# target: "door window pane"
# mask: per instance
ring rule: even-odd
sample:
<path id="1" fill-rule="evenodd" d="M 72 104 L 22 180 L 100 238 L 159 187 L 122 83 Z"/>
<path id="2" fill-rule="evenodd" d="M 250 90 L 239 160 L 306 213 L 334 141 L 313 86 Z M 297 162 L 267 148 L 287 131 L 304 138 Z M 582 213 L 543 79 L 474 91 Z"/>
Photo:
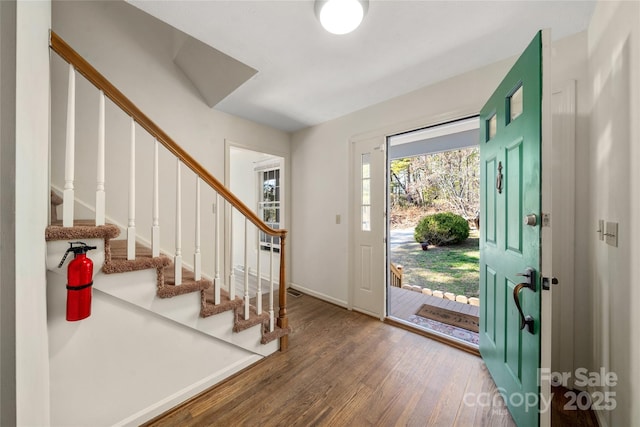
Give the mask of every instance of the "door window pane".
<path id="1" fill-rule="evenodd" d="M 362 231 L 371 231 L 371 213 L 370 206 L 362 206 Z"/>
<path id="2" fill-rule="evenodd" d="M 368 178 L 370 178 L 370 153 L 365 153 L 361 155 L 362 159 L 362 177 L 363 179 Z"/>
<path id="3" fill-rule="evenodd" d="M 371 216 L 370 207 L 371 203 L 370 190 L 371 190 L 370 161 L 370 153 L 365 153 L 361 155 L 361 231 L 371 231 L 371 226 L 370 222 Z"/>
<path id="4" fill-rule="evenodd" d="M 520 115 L 522 114 L 523 110 L 523 87 L 521 84 L 512 94 L 509 98 L 509 113 L 510 122 L 516 119 Z"/>
<path id="5" fill-rule="evenodd" d="M 487 120 L 486 125 L 487 141 L 488 141 L 493 138 L 496 134 L 497 130 L 497 116 L 495 113 Z"/>

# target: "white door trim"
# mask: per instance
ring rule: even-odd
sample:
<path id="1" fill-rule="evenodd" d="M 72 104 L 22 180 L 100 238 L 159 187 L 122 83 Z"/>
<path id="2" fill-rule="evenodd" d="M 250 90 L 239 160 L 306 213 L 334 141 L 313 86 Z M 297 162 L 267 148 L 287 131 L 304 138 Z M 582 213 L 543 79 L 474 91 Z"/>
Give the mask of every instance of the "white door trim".
<path id="1" fill-rule="evenodd" d="M 541 200 L 541 211 L 543 215 L 541 231 L 541 276 L 549 278 L 553 277 L 553 234 L 551 224 L 545 225 L 544 215 L 548 214 L 552 219 L 553 163 L 554 158 L 552 134 L 552 110 L 551 65 L 551 37 L 550 30 L 542 30 L 542 91 L 541 116 L 542 121 L 541 130 Z M 552 319 L 552 294 L 550 290 L 541 289 L 541 333 L 539 382 L 541 398 L 539 426 L 544 427 L 549 427 L 551 423 L 551 404 L 545 409 L 546 402 L 550 403 L 552 397 L 551 392 L 550 375 L 541 375 L 544 369 L 551 369 Z"/>
<path id="2" fill-rule="evenodd" d="M 553 319 L 551 372 L 574 372 L 574 300 L 575 278 L 574 274 L 575 258 L 575 203 L 576 107 L 576 80 L 571 80 L 553 93 L 553 106 L 554 110 L 553 125 L 553 137 L 555 142 L 553 146 L 553 196 L 554 215 L 552 222 L 555 238 L 553 242 L 554 274 L 559 280 L 559 286 L 552 286 L 553 302 Z M 573 374 L 566 387 L 573 390 Z"/>

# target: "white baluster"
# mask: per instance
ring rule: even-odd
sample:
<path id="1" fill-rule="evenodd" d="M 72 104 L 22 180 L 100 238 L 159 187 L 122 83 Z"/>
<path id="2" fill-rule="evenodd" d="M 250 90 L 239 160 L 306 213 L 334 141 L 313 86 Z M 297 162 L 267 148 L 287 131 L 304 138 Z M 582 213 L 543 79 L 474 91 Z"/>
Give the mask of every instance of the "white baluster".
<path id="1" fill-rule="evenodd" d="M 261 275 L 261 258 L 260 239 L 261 233 L 259 229 L 256 230 L 257 236 L 257 280 L 256 303 L 256 310 L 257 314 L 262 314 L 262 290 L 261 284 L 262 280 Z"/>
<path id="2" fill-rule="evenodd" d="M 234 237 L 233 228 L 233 206 L 229 205 L 230 206 L 229 213 L 229 230 L 230 228 L 229 237 L 229 264 L 230 268 L 229 281 L 229 296 L 230 300 L 234 300 L 236 295 L 235 284 L 234 259 L 233 261 L 233 235 Z"/>
<path id="3" fill-rule="evenodd" d="M 270 236 L 270 278 L 269 301 L 269 331 L 272 332 L 274 331 L 275 322 L 274 311 L 274 263 L 273 240 L 273 236 Z"/>
<path id="4" fill-rule="evenodd" d="M 180 173 L 181 164 L 180 159 L 177 159 L 176 168 L 176 208 L 175 241 L 174 271 L 175 277 L 175 285 L 177 286 L 182 283 L 182 265 L 181 242 L 181 171 Z"/>
<path id="5" fill-rule="evenodd" d="M 74 214 L 74 180 L 75 146 L 75 71 L 73 66 L 69 64 L 68 88 L 67 111 L 66 136 L 65 159 L 65 182 L 63 194 L 63 227 L 69 227 L 73 226 Z"/>
<path id="6" fill-rule="evenodd" d="M 159 218 L 159 178 L 158 155 L 158 143 L 157 139 L 154 139 L 154 149 L 153 172 L 153 199 L 152 222 L 152 257 L 160 257 L 160 241 Z"/>
<path id="7" fill-rule="evenodd" d="M 222 284 L 220 276 L 220 255 L 219 251 L 220 247 L 219 219 L 219 215 L 218 215 L 220 203 L 220 195 L 216 192 L 216 201 L 213 207 L 214 219 L 214 225 L 215 253 L 215 267 L 214 290 L 214 304 L 216 305 L 220 304 L 220 288 Z"/>
<path id="8" fill-rule="evenodd" d="M 105 225 L 105 97 L 103 91 L 99 91 L 99 96 L 98 139 L 97 164 L 97 177 L 96 200 L 96 216 L 95 221 L 96 225 Z"/>
<path id="9" fill-rule="evenodd" d="M 129 186 L 128 226 L 127 231 L 127 260 L 135 260 L 135 243 L 136 238 L 135 221 L 135 172 L 136 174 L 135 165 L 135 120 L 131 117 L 130 136 L 130 163 Z"/>
<path id="10" fill-rule="evenodd" d="M 200 238 L 200 178 L 196 176 L 196 203 L 195 210 L 196 208 L 195 241 L 194 266 L 194 278 L 196 281 L 201 279 L 201 261 Z"/>
<path id="11" fill-rule="evenodd" d="M 249 221 L 245 216 L 245 231 L 244 254 L 244 316 L 245 320 L 249 319 L 250 315 L 249 289 L 249 269 L 248 260 L 249 236 L 248 238 L 249 230 Z"/>

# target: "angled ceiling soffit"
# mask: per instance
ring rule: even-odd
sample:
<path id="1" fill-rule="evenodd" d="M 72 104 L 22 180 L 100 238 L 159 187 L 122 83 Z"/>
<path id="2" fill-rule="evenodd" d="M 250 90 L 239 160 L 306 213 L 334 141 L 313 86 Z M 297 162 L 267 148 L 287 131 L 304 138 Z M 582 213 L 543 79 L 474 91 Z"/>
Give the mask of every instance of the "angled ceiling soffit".
<path id="1" fill-rule="evenodd" d="M 174 59 L 174 63 L 183 71 L 196 88 L 207 105 L 212 108 L 257 73 L 255 69 L 188 35 L 185 41 L 179 49 Z"/>

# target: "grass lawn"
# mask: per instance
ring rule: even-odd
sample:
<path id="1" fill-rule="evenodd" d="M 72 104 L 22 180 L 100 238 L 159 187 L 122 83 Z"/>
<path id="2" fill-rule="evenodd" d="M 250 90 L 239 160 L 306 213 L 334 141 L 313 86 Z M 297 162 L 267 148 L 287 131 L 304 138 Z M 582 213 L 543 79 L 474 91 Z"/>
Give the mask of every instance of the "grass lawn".
<path id="1" fill-rule="evenodd" d="M 399 245 L 391 251 L 391 261 L 395 264 L 402 265 L 404 270 L 403 277 L 403 283 L 420 286 L 434 290 L 439 290 L 469 297 L 477 297 L 479 293 L 479 238 L 477 230 L 472 230 L 468 239 L 464 242 L 458 245 L 439 247 L 430 246 L 427 251 L 423 251 L 418 243 L 412 242 Z"/>

